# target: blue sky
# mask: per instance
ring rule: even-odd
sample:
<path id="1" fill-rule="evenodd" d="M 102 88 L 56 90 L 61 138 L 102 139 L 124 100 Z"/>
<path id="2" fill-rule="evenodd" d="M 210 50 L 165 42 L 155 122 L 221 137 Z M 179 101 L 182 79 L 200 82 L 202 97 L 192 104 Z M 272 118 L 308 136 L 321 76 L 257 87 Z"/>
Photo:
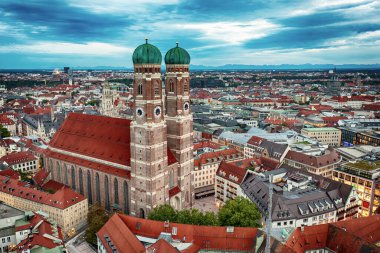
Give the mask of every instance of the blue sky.
<path id="1" fill-rule="evenodd" d="M 310 0 L 306 1 L 294 0 L 230 0 L 96 0 L 0 0 L 0 68 L 47 68 L 69 66 L 113 66 L 130 67 L 132 51 L 148 37 L 150 42 L 160 48 L 163 55 L 179 41 L 180 45 L 188 50 L 192 58 L 192 64 L 217 66 L 227 64 L 302 64 L 306 63 L 321 64 L 327 63 L 340 64 L 348 63 L 365 64 L 380 63 L 380 0 Z"/>

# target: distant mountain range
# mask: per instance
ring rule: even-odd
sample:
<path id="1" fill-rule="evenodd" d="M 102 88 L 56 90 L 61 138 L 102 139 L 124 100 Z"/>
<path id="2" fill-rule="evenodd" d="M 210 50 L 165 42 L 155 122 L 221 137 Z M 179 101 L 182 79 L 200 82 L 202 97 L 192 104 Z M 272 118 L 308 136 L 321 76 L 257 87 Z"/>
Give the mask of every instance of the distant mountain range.
<path id="1" fill-rule="evenodd" d="M 268 65 L 253 65 L 231 64 L 225 64 L 227 65 L 217 66 L 194 65 L 190 65 L 190 70 L 208 70 L 212 71 L 225 70 L 231 70 L 229 71 L 237 70 L 241 71 L 258 70 L 316 70 L 330 70 L 335 68 L 338 70 L 367 70 L 380 69 L 380 64 L 343 64 L 339 65 L 329 64 L 290 64 Z M 72 67 L 72 69 L 77 70 L 133 70 L 133 68 L 129 67 L 101 66 L 89 67 L 80 66 Z M 57 67 L 53 67 L 49 69 L 47 68 L 36 69 L 32 69 L 24 70 L 26 72 L 41 71 L 43 70 L 50 71 Z M 23 70 L 19 69 L 13 69 L 1 70 L 0 68 L 0 72 L 22 72 Z M 64 67 L 59 67 L 62 69 Z M 165 65 L 162 66 L 165 68 Z"/>

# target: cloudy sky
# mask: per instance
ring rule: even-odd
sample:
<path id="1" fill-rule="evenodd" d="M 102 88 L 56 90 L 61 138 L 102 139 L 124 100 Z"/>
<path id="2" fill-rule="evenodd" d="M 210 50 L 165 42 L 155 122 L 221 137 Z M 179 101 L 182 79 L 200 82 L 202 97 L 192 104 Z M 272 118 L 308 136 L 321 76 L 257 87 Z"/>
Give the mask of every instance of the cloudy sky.
<path id="1" fill-rule="evenodd" d="M 150 42 L 160 48 L 163 54 L 179 41 L 180 45 L 188 50 L 192 57 L 192 64 L 199 64 L 216 66 L 226 64 L 277 64 L 330 63 L 337 64 L 352 63 L 363 64 L 380 63 L 380 0 L 249 0 L 83 0 L 0 0 L 0 68 L 47 68 L 69 66 L 113 66 L 128 67 L 132 66 L 131 55 L 135 47 L 144 42 L 144 38 L 148 37 Z"/>

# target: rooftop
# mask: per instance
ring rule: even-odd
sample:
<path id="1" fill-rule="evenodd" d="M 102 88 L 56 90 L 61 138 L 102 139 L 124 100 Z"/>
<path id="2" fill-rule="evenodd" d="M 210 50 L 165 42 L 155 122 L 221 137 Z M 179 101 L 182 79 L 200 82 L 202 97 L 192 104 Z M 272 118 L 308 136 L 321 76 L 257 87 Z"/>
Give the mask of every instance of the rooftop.
<path id="1" fill-rule="evenodd" d="M 361 161 L 351 162 L 347 163 L 346 165 L 351 167 L 359 169 L 368 171 L 372 171 L 378 169 L 380 169 L 380 161 L 373 161 L 359 160 Z"/>
<path id="2" fill-rule="evenodd" d="M 323 127 L 319 128 L 305 128 L 301 129 L 304 131 L 313 132 L 321 132 L 336 131 L 340 131 L 339 129 L 331 127 Z"/>

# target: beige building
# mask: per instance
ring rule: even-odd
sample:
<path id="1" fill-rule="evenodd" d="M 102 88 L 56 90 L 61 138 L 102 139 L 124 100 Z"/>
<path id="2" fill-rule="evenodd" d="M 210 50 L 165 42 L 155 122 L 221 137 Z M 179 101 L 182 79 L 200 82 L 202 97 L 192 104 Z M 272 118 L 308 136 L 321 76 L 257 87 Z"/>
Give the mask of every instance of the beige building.
<path id="1" fill-rule="evenodd" d="M 214 152 L 205 153 L 198 157 L 194 162 L 194 170 L 193 172 L 195 197 L 199 198 L 215 194 L 214 193 L 215 175 L 220 163 L 223 161 L 234 161 L 243 159 L 243 155 L 234 149 L 227 149 Z"/>
<path id="2" fill-rule="evenodd" d="M 319 141 L 325 144 L 327 144 L 333 146 L 340 146 L 341 140 L 341 132 L 339 129 L 330 127 L 323 127 L 319 128 L 305 128 L 301 130 L 301 134 L 305 135 L 311 138 L 314 138 Z"/>
<path id="3" fill-rule="evenodd" d="M 88 209 L 88 203 L 86 198 L 67 187 L 63 187 L 54 193 L 51 193 L 40 191 L 34 188 L 30 188 L 30 185 L 8 177 L 0 176 L 0 200 L 6 204 L 24 211 L 41 211 L 45 213 L 61 227 L 65 237 L 70 237 L 74 235 L 78 229 L 82 228 L 86 224 Z"/>

